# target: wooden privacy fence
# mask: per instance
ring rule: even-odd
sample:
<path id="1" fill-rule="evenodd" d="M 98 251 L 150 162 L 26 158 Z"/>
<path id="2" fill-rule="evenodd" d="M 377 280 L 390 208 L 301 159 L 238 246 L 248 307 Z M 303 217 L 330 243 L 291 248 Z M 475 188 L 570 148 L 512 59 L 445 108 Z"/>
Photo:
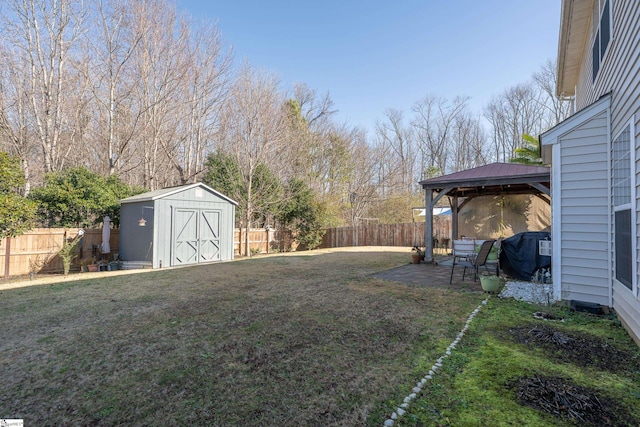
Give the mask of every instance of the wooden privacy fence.
<path id="1" fill-rule="evenodd" d="M 279 230 L 253 229 L 249 229 L 249 249 L 252 254 L 281 252 L 295 250 L 296 246 L 290 231 L 286 230 Z M 245 242 L 246 228 L 239 229 L 237 227 L 234 231 L 234 255 L 245 255 L 246 241 Z"/>
<path id="2" fill-rule="evenodd" d="M 407 247 L 420 246 L 425 247 L 425 222 L 414 222 L 412 223 L 386 224 L 380 224 L 333 228 L 327 229 L 321 247 L 328 248 L 356 246 L 403 246 Z M 451 217 L 434 217 L 434 248 L 445 251 L 450 248 L 451 230 Z"/>
<path id="3" fill-rule="evenodd" d="M 65 238 L 69 239 L 76 238 L 79 229 L 49 228 L 39 228 L 10 239 L 9 255 L 7 263 L 7 239 L 0 240 L 0 277 L 22 275 L 32 272 L 37 273 L 53 273 L 62 271 L 62 261 L 58 253 L 62 247 Z M 102 241 L 102 229 L 86 229 L 78 248 L 78 255 L 72 266 L 72 270 L 78 271 L 81 260 L 95 257 L 97 261 L 118 252 L 119 242 L 119 229 L 111 229 L 110 240 L 111 253 L 104 255 L 100 253 L 99 247 Z"/>
<path id="4" fill-rule="evenodd" d="M 7 258 L 7 239 L 0 239 L 0 277 L 5 277 L 5 272 L 12 276 L 26 275 L 31 272 L 38 273 L 57 273 L 63 271 L 62 261 L 58 254 L 63 245 L 64 238 L 71 239 L 77 236 L 78 229 L 50 228 L 39 228 L 10 239 L 9 255 Z M 119 251 L 119 229 L 111 229 L 110 238 L 111 253 L 107 254 L 101 254 L 99 248 L 102 241 L 102 229 L 86 229 L 78 248 L 78 255 L 72 265 L 72 271 L 78 271 L 82 260 L 87 260 L 93 258 L 97 260 L 113 258 Z M 251 253 L 269 253 L 296 249 L 290 231 L 285 231 L 258 229 L 251 229 L 249 246 Z M 244 254 L 245 243 L 244 236 L 245 230 L 234 229 L 234 250 L 236 255 Z"/>

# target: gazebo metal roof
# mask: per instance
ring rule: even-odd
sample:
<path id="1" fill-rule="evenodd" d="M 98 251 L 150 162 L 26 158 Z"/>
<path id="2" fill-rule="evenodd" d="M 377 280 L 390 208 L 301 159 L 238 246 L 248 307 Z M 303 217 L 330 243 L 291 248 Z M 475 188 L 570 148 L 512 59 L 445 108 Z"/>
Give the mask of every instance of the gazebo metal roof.
<path id="1" fill-rule="evenodd" d="M 423 189 L 438 192 L 450 188 L 446 195 L 461 197 L 512 194 L 531 194 L 540 193 L 549 194 L 550 174 L 550 167 L 534 166 L 510 163 L 493 163 L 486 165 L 425 180 L 419 182 Z"/>
<path id="2" fill-rule="evenodd" d="M 425 191 L 425 204 L 426 208 L 425 223 L 426 261 L 433 261 L 433 248 L 431 236 L 433 231 L 433 222 L 432 211 L 439 199 L 446 195 L 451 197 L 452 217 L 452 232 L 453 238 L 457 238 L 458 220 L 458 213 L 463 206 L 472 199 L 479 196 L 511 195 L 520 194 L 533 194 L 550 203 L 550 167 L 534 166 L 510 163 L 494 163 L 490 164 L 454 173 L 420 181 L 419 183 Z M 462 203 L 458 203 L 458 198 L 463 198 Z"/>

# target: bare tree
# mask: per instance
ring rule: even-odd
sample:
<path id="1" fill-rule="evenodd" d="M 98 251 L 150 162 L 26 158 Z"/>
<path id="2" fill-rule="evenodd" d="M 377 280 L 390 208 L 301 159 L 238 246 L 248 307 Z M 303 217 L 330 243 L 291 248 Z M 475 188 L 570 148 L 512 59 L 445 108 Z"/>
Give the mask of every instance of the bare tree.
<path id="1" fill-rule="evenodd" d="M 171 169 L 170 161 L 165 154 L 170 144 L 176 140 L 180 117 L 178 98 L 187 70 L 187 28 L 183 25 L 179 25 L 176 11 L 161 0 L 149 1 L 137 3 L 134 12 L 135 16 L 136 32 L 143 35 L 139 47 L 135 52 L 134 59 L 136 84 L 135 95 L 140 102 L 144 127 L 139 135 L 138 155 L 142 158 L 142 184 L 151 190 L 176 183 L 167 172 Z"/>
<path id="2" fill-rule="evenodd" d="M 353 187 L 353 175 L 358 172 L 353 170 L 358 166 L 363 166 L 362 162 L 354 163 L 354 152 L 358 151 L 363 152 L 364 134 L 360 129 L 351 127 L 346 124 L 333 124 L 323 136 L 322 157 L 316 159 L 316 166 L 318 166 L 319 175 L 325 183 L 324 190 L 324 194 L 337 199 L 343 199 L 345 195 L 353 193 L 354 189 L 349 187 Z M 358 191 L 363 188 L 357 188 Z"/>
<path id="3" fill-rule="evenodd" d="M 5 50 L 0 45 L 0 62 L 6 65 L 0 69 L 0 139 L 4 150 L 20 158 L 21 166 L 25 176 L 24 195 L 29 195 L 31 184 L 31 162 L 38 156 L 29 130 L 30 120 L 29 107 L 27 93 L 28 83 L 26 77 L 27 73 L 21 67 L 25 63 L 15 62 L 11 60 L 12 55 L 11 51 Z"/>
<path id="4" fill-rule="evenodd" d="M 388 108 L 385 112 L 385 120 L 377 122 L 376 127 L 376 132 L 379 149 L 386 153 L 386 157 L 385 162 L 389 171 L 393 171 L 393 180 L 389 179 L 385 179 L 385 187 L 383 187 L 382 194 L 410 193 L 414 191 L 417 180 L 417 176 L 415 172 L 416 149 L 414 138 L 413 129 L 405 124 L 402 111 Z"/>
<path id="5" fill-rule="evenodd" d="M 135 79 L 132 58 L 142 39 L 142 35 L 133 24 L 135 19 L 128 1 L 120 0 L 97 0 L 93 23 L 87 32 L 86 42 L 90 46 L 92 63 L 88 71 L 94 102 L 97 108 L 94 112 L 96 118 L 93 139 L 100 142 L 94 155 L 102 161 L 97 167 L 111 175 L 121 172 L 132 160 L 126 154 L 140 124 L 141 108 L 133 94 Z"/>
<path id="6" fill-rule="evenodd" d="M 338 111 L 334 109 L 334 105 L 329 93 L 319 98 L 316 90 L 309 88 L 305 83 L 295 83 L 293 91 L 294 95 L 293 97 L 297 102 L 299 106 L 301 115 L 312 130 L 318 130 L 324 128 L 332 116 Z"/>
<path id="7" fill-rule="evenodd" d="M 455 169 L 449 162 L 449 147 L 454 144 L 452 140 L 452 129 L 456 120 L 466 109 L 468 97 L 457 97 L 452 101 L 439 97 L 427 96 L 413 106 L 414 117 L 411 123 L 415 130 L 419 143 L 418 148 L 420 152 L 420 167 L 422 174 L 429 170 L 431 174 L 443 174 Z"/>
<path id="8" fill-rule="evenodd" d="M 484 111 L 484 116 L 490 123 L 493 129 L 493 140 L 496 160 L 507 162 L 516 148 L 520 146 L 523 133 L 529 133 L 538 134 L 543 128 L 545 113 L 542 107 L 543 99 L 541 91 L 532 83 L 523 83 L 504 90 L 500 95 L 494 96 Z"/>
<path id="9" fill-rule="evenodd" d="M 288 157 L 289 163 L 287 167 L 287 178 L 294 177 L 302 179 L 318 196 L 331 190 L 332 183 L 326 177 L 333 165 L 344 151 L 340 149 L 339 139 L 335 138 L 336 130 L 331 118 L 335 112 L 332 101 L 328 93 L 321 97 L 317 95 L 316 91 L 309 88 L 304 84 L 299 83 L 294 85 L 292 98 L 287 101 L 286 105 L 288 128 L 287 140 L 290 148 Z"/>
<path id="10" fill-rule="evenodd" d="M 221 37 L 216 27 L 210 26 L 196 30 L 189 39 L 186 68 L 184 79 L 178 100 L 181 107 L 178 138 L 174 142 L 163 145 L 166 153 L 178 175 L 181 184 L 195 181 L 202 173 L 206 153 L 213 150 L 211 144 L 215 137 L 219 123 L 220 115 L 230 76 L 231 54 L 223 52 Z"/>
<path id="11" fill-rule="evenodd" d="M 375 170 L 379 159 L 376 156 L 375 148 L 371 148 L 368 143 L 367 145 L 365 132 L 359 129 L 353 129 L 350 133 L 351 138 L 350 149 L 350 168 L 345 180 L 346 184 L 346 193 L 349 197 L 348 202 L 349 204 L 348 215 L 349 224 L 356 225 L 365 221 L 378 198 L 377 188 L 372 178 L 375 174 Z"/>
<path id="12" fill-rule="evenodd" d="M 546 112 L 546 119 L 543 126 L 543 131 L 554 126 L 571 115 L 571 109 L 572 105 L 569 100 L 560 98 L 555 94 L 557 77 L 557 62 L 549 60 L 541 67 L 539 71 L 533 74 L 533 80 L 538 87 L 544 94 L 543 102 L 541 106 Z"/>
<path id="13" fill-rule="evenodd" d="M 523 134 L 537 135 L 558 123 L 570 114 L 570 103 L 565 100 L 558 99 L 554 94 L 555 78 L 555 65 L 549 60 L 539 71 L 533 74 L 533 78 L 528 82 L 505 89 L 501 94 L 494 96 L 484 110 L 484 117 L 490 122 L 494 154 L 497 160 L 505 162 L 513 156 L 515 150 L 523 145 Z"/>
<path id="14" fill-rule="evenodd" d="M 249 249 L 249 234 L 258 200 L 267 199 L 268 193 L 274 189 L 262 184 L 258 189 L 265 194 L 254 194 L 253 192 L 257 187 L 254 182 L 261 169 L 266 166 L 278 177 L 279 171 L 272 170 L 274 165 L 283 164 L 280 157 L 286 154 L 285 140 L 287 124 L 284 98 L 279 90 L 279 81 L 273 75 L 253 69 L 246 64 L 242 69 L 225 103 L 219 136 L 219 146 L 221 150 L 234 158 L 239 166 L 244 192 L 233 196 L 243 198 L 237 201 L 242 205 L 241 209 L 245 214 L 243 221 L 246 229 L 245 238 L 246 255 L 250 255 Z"/>
<path id="15" fill-rule="evenodd" d="M 369 213 L 371 207 L 376 201 L 378 197 L 377 192 L 378 187 L 372 177 L 380 163 L 378 158 L 376 149 L 368 144 L 365 131 L 347 124 L 328 123 L 326 131 L 319 140 L 321 144 L 317 146 L 319 150 L 313 164 L 314 170 L 318 177 L 318 183 L 325 183 L 316 194 L 323 203 L 330 206 L 335 219 L 339 219 L 339 224 L 359 224 Z"/>
<path id="16" fill-rule="evenodd" d="M 451 127 L 450 164 L 451 171 L 459 171 L 483 165 L 487 163 L 488 153 L 484 128 L 478 118 L 473 117 L 469 112 L 465 111 L 457 115 Z"/>
<path id="17" fill-rule="evenodd" d="M 82 102 L 72 98 L 84 95 L 82 79 L 74 68 L 73 55 L 83 28 L 85 11 L 83 3 L 71 0 L 61 0 L 54 2 L 47 0 L 11 0 L 8 4 L 8 11 L 4 16 L 5 40 L 16 47 L 12 60 L 13 68 L 25 71 L 27 77 L 25 95 L 29 101 L 29 120 L 42 150 L 44 171 L 46 172 L 62 169 L 66 157 L 73 149 L 69 146 L 63 146 L 64 142 L 70 144 L 79 140 L 78 128 L 75 127 L 74 116 Z"/>

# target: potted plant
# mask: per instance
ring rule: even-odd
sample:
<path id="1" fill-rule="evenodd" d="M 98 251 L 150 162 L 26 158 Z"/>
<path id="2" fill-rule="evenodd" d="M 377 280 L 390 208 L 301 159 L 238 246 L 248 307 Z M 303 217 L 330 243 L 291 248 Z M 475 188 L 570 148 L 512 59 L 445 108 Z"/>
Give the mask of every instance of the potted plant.
<path id="1" fill-rule="evenodd" d="M 88 266 L 92 263 L 92 260 L 89 258 L 84 258 L 80 261 L 81 271 L 84 272 L 88 272 L 89 270 Z"/>
<path id="2" fill-rule="evenodd" d="M 503 278 L 499 276 L 495 275 L 481 275 L 480 280 L 482 288 L 485 292 L 496 293 L 500 292 L 505 282 Z"/>
<path id="3" fill-rule="evenodd" d="M 108 265 L 108 269 L 109 271 L 120 270 L 121 268 L 121 262 L 119 259 L 119 254 L 115 253 L 117 254 L 113 254 L 112 258 L 112 262 L 111 260 Z"/>
<path id="4" fill-rule="evenodd" d="M 424 261 L 425 253 L 423 249 L 418 246 L 414 246 L 412 249 L 412 260 L 413 264 L 419 264 L 423 259 Z"/>
<path id="5" fill-rule="evenodd" d="M 498 260 L 499 253 L 499 249 L 495 246 L 493 246 L 490 251 L 487 257 L 487 260 L 491 260 L 493 261 Z"/>
<path id="6" fill-rule="evenodd" d="M 99 266 L 96 262 L 96 260 L 94 256 L 91 260 L 91 263 L 87 265 L 88 271 L 91 272 L 98 272 L 99 270 Z"/>

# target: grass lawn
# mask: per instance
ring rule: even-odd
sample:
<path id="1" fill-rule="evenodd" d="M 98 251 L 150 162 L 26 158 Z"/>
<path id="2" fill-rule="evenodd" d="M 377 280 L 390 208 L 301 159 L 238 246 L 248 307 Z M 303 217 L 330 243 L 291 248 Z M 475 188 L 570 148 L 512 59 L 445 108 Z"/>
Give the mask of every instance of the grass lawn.
<path id="1" fill-rule="evenodd" d="M 113 276 L 0 291 L 0 418 L 23 418 L 26 425 L 155 425 L 268 426 L 381 425 L 459 333 L 472 310 L 486 297 L 481 293 L 407 285 L 373 278 L 371 274 L 411 262 L 408 252 L 315 252 L 264 257 L 217 264 Z M 639 421 L 640 373 L 637 348 L 613 317 L 591 317 L 554 308 L 554 312 L 567 318 L 555 323 L 560 331 L 542 329 L 534 333 L 533 305 L 491 299 L 475 319 L 460 345 L 396 425 L 574 425 L 572 420 L 531 407 L 521 400 L 523 379 L 536 377 L 540 382 L 558 378 L 569 384 L 597 390 L 603 401 L 625 414 L 620 420 Z M 568 343 L 574 343 L 592 341 L 620 359 L 609 358 L 617 368 L 571 359 Z M 556 341 L 566 345 L 559 350 L 552 346 Z"/>

